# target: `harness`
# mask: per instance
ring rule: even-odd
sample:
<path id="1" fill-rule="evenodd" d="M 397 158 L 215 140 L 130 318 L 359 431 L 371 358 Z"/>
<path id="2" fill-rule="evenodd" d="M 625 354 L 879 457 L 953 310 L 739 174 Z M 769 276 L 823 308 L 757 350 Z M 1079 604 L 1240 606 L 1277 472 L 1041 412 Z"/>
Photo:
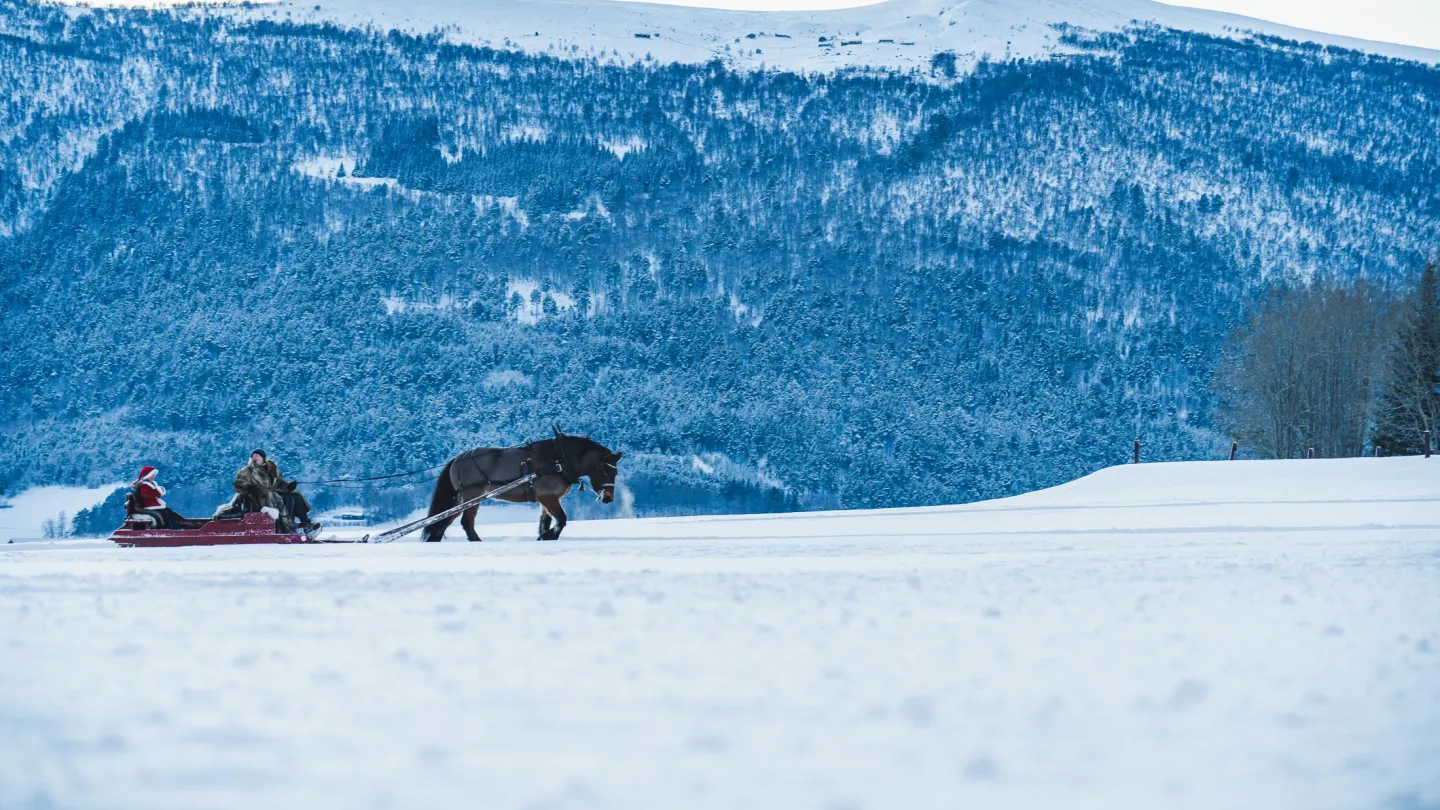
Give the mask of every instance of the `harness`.
<path id="1" fill-rule="evenodd" d="M 535 476 L 532 458 L 527 457 L 520 465 L 520 469 L 523 477 L 528 479 L 526 486 L 527 496 L 532 503 L 537 500 L 535 492 L 534 482 Z"/>
<path id="2" fill-rule="evenodd" d="M 475 472 L 483 479 L 484 483 L 488 486 L 494 483 L 479 463 L 479 458 L 481 454 L 476 453 L 469 456 L 469 460 Z"/>
<path id="3" fill-rule="evenodd" d="M 489 476 L 481 462 L 481 457 L 488 458 L 503 450 L 494 449 L 486 453 L 471 453 L 467 460 L 475 474 L 486 487 L 503 487 L 523 483 L 526 488 L 527 498 L 532 502 L 536 501 L 534 479 L 542 475 L 559 475 L 569 487 L 578 485 L 581 491 L 587 491 L 584 477 L 571 457 L 564 441 L 568 436 L 557 428 L 552 428 L 555 434 L 553 439 L 544 441 L 553 441 L 555 462 L 553 469 L 538 469 L 533 457 L 541 441 L 515 446 L 506 450 L 524 450 L 528 454 L 520 463 L 519 467 L 521 475 L 512 481 L 496 481 Z M 616 483 L 612 482 L 595 486 L 597 494 L 608 489 L 612 500 Z M 618 474 L 618 465 L 607 461 L 602 464 Z"/>
<path id="4" fill-rule="evenodd" d="M 576 474 L 576 467 L 570 459 L 563 440 L 566 436 L 557 428 L 553 428 L 555 435 L 554 441 L 559 458 L 558 465 L 562 476 L 569 485 L 580 484 L 581 492 L 585 489 L 583 481 L 580 476 Z"/>
<path id="5" fill-rule="evenodd" d="M 487 488 L 501 488 L 512 487 L 523 482 L 528 500 L 532 503 L 536 501 L 534 480 L 542 474 L 559 474 L 572 485 L 576 482 L 571 473 L 573 466 L 568 464 L 568 457 L 565 457 L 565 464 L 558 460 L 553 471 L 537 472 L 532 455 L 519 462 L 520 476 L 512 481 L 497 482 L 490 477 L 479 461 L 482 456 L 492 456 L 496 451 L 486 453 L 475 453 L 470 455 L 468 459 L 472 468 Z M 518 449 L 523 448 L 533 454 L 535 442 L 507 449 Z M 563 445 L 557 443 L 563 455 Z"/>

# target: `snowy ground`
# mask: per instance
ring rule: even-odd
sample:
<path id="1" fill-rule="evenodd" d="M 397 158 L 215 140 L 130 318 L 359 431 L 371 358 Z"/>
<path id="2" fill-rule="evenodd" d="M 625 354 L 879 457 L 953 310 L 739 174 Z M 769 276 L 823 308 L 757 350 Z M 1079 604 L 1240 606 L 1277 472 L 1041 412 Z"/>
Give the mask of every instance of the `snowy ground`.
<path id="1" fill-rule="evenodd" d="M 1440 458 L 1162 465 L 1116 468 L 1055 490 L 969 507 L 758 518 L 597 521 L 573 524 L 561 543 L 525 541 L 533 525 L 486 528 L 500 543 L 152 550 L 0 545 L 0 808 L 660 808 L 1437 808 L 1440 795 Z"/>

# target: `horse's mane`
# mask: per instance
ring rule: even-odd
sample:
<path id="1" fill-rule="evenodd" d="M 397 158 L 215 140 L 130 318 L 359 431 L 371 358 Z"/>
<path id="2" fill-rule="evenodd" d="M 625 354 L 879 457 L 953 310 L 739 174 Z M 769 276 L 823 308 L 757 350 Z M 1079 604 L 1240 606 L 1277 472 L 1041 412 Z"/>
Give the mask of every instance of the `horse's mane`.
<path id="1" fill-rule="evenodd" d="M 532 449 L 536 445 L 554 441 L 555 437 L 549 437 L 507 447 L 475 447 L 457 454 L 456 459 L 465 458 L 499 451 L 510 450 Z M 571 434 L 561 434 L 564 438 L 576 441 L 582 446 L 578 452 L 582 453 L 591 450 L 597 450 L 607 453 L 614 453 L 610 449 L 587 436 Z"/>
<path id="2" fill-rule="evenodd" d="M 580 442 L 583 446 L 582 452 L 589 450 L 598 450 L 609 453 L 611 451 L 603 445 L 587 436 L 568 434 L 562 434 L 566 437 Z"/>

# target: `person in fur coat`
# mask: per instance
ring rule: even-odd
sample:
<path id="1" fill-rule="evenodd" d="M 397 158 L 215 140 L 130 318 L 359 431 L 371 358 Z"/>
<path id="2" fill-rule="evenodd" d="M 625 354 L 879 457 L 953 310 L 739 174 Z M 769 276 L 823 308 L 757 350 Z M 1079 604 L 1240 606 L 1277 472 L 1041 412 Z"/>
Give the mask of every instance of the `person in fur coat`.
<path id="1" fill-rule="evenodd" d="M 245 498 L 245 511 L 259 511 L 265 507 L 276 508 L 283 518 L 293 518 L 298 529 L 309 532 L 318 529 L 318 524 L 312 523 L 309 517 L 310 504 L 296 488 L 296 482 L 283 480 L 276 462 L 268 458 L 263 450 L 257 449 L 252 452 L 249 463 L 236 472 L 232 488 Z"/>

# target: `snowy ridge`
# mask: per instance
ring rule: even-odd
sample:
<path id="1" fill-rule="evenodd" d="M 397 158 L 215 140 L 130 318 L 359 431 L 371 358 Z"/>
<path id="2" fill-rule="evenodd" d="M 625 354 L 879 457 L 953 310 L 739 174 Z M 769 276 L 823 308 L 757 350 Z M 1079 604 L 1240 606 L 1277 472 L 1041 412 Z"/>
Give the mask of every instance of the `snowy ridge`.
<path id="1" fill-rule="evenodd" d="M 1009 498 L 952 506 L 755 515 L 626 519 L 576 522 L 566 530 L 568 539 L 770 539 L 916 537 L 963 539 L 969 537 L 1135 533 L 1165 534 L 1375 531 L 1383 529 L 1422 529 L 1440 532 L 1440 463 L 1418 458 L 1293 461 L 1179 462 L 1111 467 L 1065 485 Z M 533 535 L 533 524 L 487 526 L 488 537 L 523 539 Z"/>
<path id="2" fill-rule="evenodd" d="M 1440 62 L 1440 51 L 1326 35 L 1237 15 L 1171 6 L 1145 0 L 890 0 L 875 5 L 831 11 L 750 12 L 596 0 L 408 0 L 402 3 L 385 0 L 289 0 L 237 12 L 275 19 L 322 21 L 426 33 L 440 28 L 452 40 L 553 55 L 695 63 L 720 59 L 736 67 L 816 71 L 861 67 L 926 68 L 935 53 L 953 51 L 962 70 L 984 56 L 994 59 L 1036 57 L 1063 52 L 1055 26 L 1065 24 L 1098 31 L 1115 31 L 1137 22 L 1217 35 L 1253 32 L 1431 63 Z"/>

